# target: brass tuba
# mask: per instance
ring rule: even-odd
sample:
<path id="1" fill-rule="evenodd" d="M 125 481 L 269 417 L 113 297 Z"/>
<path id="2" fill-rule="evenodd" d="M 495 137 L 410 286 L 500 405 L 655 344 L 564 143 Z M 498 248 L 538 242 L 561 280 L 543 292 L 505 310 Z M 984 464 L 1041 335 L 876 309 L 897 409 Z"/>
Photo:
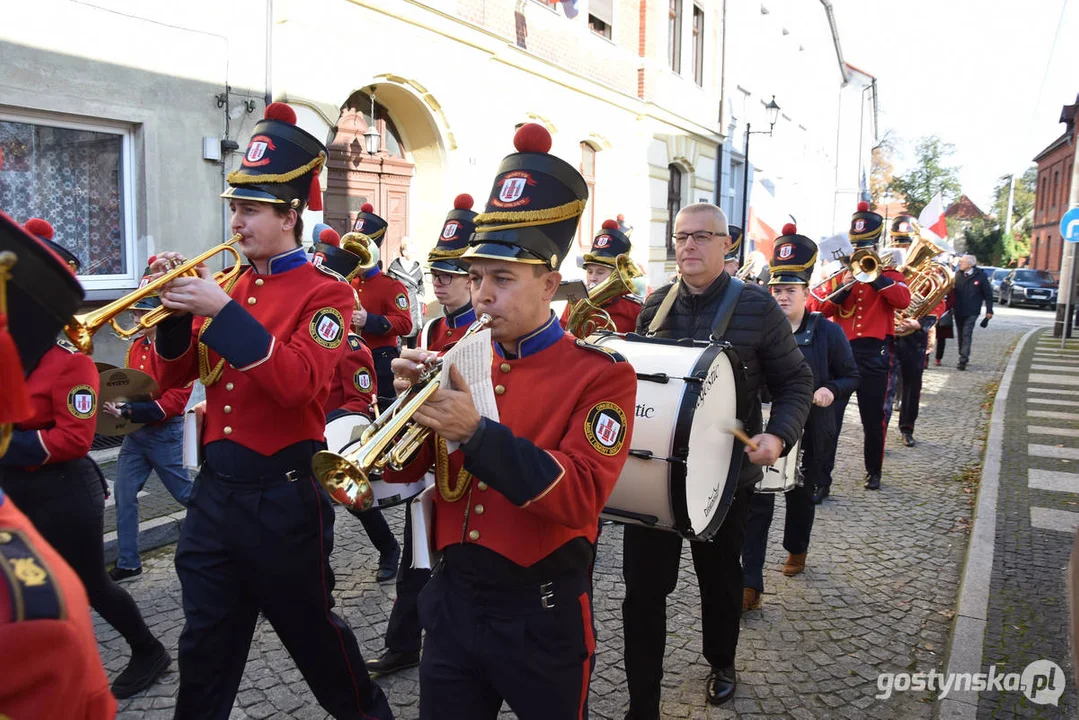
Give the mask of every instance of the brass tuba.
<path id="1" fill-rule="evenodd" d="M 915 331 L 901 326 L 901 321 L 909 319 L 919 320 L 930 313 L 952 289 L 954 285 L 954 274 L 947 266 L 933 259 L 944 251 L 923 235 L 919 235 L 918 239 L 908 248 L 906 263 L 901 269 L 911 296 L 911 301 L 909 307 L 895 312 L 895 334 L 900 337 L 910 334 Z"/>
<path id="2" fill-rule="evenodd" d="M 369 480 L 370 473 L 385 469 L 400 470 L 424 443 L 431 430 L 415 422 L 413 417 L 420 406 L 436 392 L 440 385 L 441 359 L 436 359 L 425 368 L 418 382 L 398 396 L 395 401 L 368 426 L 361 436 L 359 447 L 344 454 L 327 451 L 317 452 L 312 459 L 312 469 L 316 478 L 334 501 L 360 511 L 369 509 L 375 500 Z M 484 313 L 468 329 L 462 338 L 472 335 L 484 329 L 491 321 L 492 317 Z"/>
<path id="3" fill-rule="evenodd" d="M 585 338 L 601 330 L 615 330 L 615 325 L 609 314 L 602 309 L 603 305 L 623 295 L 634 292 L 633 280 L 643 275 L 625 252 L 615 258 L 615 268 L 611 275 L 589 291 L 588 297 L 576 302 L 571 306 L 566 328 L 577 338 Z"/>
<path id="4" fill-rule="evenodd" d="M 230 270 L 215 272 L 214 281 L 227 289 L 238 277 L 242 269 L 242 259 L 234 244 L 243 239 L 242 235 L 236 234 L 226 242 L 212 248 L 197 256 L 175 266 L 144 286 L 94 311 L 74 316 L 64 330 L 68 338 L 81 353 L 90 354 L 93 349 L 93 335 L 109 323 L 118 336 L 125 339 L 131 337 L 142 330 L 154 327 L 172 315 L 173 311 L 161 306 L 149 311 L 131 328 L 122 328 L 116 319 L 119 314 L 128 309 L 141 299 L 158 294 L 159 289 L 173 280 L 186 276 L 197 277 L 197 266 L 220 252 L 229 252 L 234 256 L 235 264 Z"/>

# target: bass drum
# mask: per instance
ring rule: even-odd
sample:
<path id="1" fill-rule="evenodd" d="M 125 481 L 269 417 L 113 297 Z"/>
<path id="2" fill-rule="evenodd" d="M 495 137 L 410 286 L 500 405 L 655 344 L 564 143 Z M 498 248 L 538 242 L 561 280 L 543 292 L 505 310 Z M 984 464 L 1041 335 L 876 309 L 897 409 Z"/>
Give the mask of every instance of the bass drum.
<path id="1" fill-rule="evenodd" d="M 325 431 L 328 449 L 343 456 L 358 448 L 362 442 L 361 436 L 370 424 L 371 420 L 361 413 L 352 412 L 341 415 L 328 423 Z M 372 473 L 369 479 L 374 497 L 372 508 L 384 508 L 403 504 L 423 491 L 428 485 L 433 483 L 433 476 L 430 472 L 423 480 L 405 484 L 399 483 L 388 483 L 382 480 L 380 473 Z"/>
<path id="2" fill-rule="evenodd" d="M 671 340 L 602 333 L 590 338 L 590 342 L 623 355 L 637 371 L 638 383 L 634 425 L 627 462 L 602 515 L 607 519 L 676 532 L 687 538 L 705 540 L 714 536 L 723 522 L 736 492 L 743 454 L 742 445 L 727 429 L 746 414 L 743 402 L 745 380 L 741 362 L 729 345 L 687 340 Z"/>

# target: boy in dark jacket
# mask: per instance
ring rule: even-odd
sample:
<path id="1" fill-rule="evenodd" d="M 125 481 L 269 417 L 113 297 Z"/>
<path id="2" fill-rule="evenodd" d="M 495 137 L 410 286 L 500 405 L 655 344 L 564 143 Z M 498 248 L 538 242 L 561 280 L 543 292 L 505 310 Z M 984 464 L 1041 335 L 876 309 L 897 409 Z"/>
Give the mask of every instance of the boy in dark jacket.
<path id="1" fill-rule="evenodd" d="M 792 223 L 783 228 L 784 235 L 776 241 L 772 262 L 772 276 L 768 287 L 789 322 L 799 347 L 813 374 L 813 402 L 801 441 L 800 468 L 804 483 L 785 493 L 786 511 L 783 545 L 789 554 L 783 571 L 788 577 L 800 574 L 804 568 L 814 516 L 815 491 L 830 486 L 832 465 L 838 432 L 832 405 L 836 398 L 847 398 L 858 386 L 859 374 L 848 340 L 839 326 L 823 318 L 820 313 L 806 311 L 809 280 L 817 258 L 817 246 L 808 237 L 799 234 Z M 746 529 L 743 556 L 744 573 L 743 610 L 758 609 L 763 589 L 763 568 L 768 534 L 774 511 L 775 494 L 770 493 L 754 493 Z"/>

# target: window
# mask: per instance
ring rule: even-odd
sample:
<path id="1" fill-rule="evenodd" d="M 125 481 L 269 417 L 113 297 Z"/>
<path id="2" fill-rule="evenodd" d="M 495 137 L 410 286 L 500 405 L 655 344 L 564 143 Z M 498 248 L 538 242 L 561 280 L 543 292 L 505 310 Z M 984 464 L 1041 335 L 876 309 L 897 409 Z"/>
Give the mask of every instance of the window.
<path id="1" fill-rule="evenodd" d="M 613 0 L 590 0 L 588 6 L 588 23 L 591 31 L 609 40 L 612 39 L 613 13 Z"/>
<path id="2" fill-rule="evenodd" d="M 103 123 L 80 123 L 3 114 L 0 118 L 0 148 L 3 152 L 4 164 L 0 174 L 0 207 L 21 223 L 32 217 L 40 217 L 51 223 L 55 231 L 54 241 L 74 253 L 82 264 L 80 279 L 88 290 L 133 286 L 143 270 L 135 267 L 135 215 L 132 197 L 132 130 L 128 127 Z"/>
<path id="3" fill-rule="evenodd" d="M 693 70 L 695 83 L 699 86 L 703 87 L 704 65 L 704 11 L 695 4 L 693 10 L 692 44 L 693 56 Z"/>
<path id="4" fill-rule="evenodd" d="M 668 166 L 669 174 L 667 201 L 668 220 L 666 230 L 666 249 L 668 258 L 673 258 L 675 254 L 673 239 L 675 217 L 682 206 L 682 190 L 683 176 L 682 171 L 674 164 Z"/>
<path id="5" fill-rule="evenodd" d="M 1059 171 L 1054 171 L 1053 179 L 1052 198 L 1052 206 L 1055 207 L 1058 205 L 1059 173 Z"/>
<path id="6" fill-rule="evenodd" d="M 586 207 L 579 220 L 577 235 L 578 247 L 584 250 L 590 247 L 595 234 L 595 204 L 594 200 L 596 181 L 595 169 L 596 157 L 596 150 L 588 142 L 581 142 L 581 163 L 579 169 L 588 189 L 588 198 Z"/>
<path id="7" fill-rule="evenodd" d="M 681 73 L 681 36 L 682 14 L 682 0 L 669 0 L 668 46 L 668 59 L 671 70 L 676 73 Z"/>

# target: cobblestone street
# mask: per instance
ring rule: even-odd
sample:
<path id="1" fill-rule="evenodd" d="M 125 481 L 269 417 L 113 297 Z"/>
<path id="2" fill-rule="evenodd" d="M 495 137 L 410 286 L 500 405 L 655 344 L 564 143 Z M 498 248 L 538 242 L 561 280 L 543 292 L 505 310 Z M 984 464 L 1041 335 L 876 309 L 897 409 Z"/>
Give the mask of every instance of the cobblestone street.
<path id="1" fill-rule="evenodd" d="M 877 700 L 879 673 L 943 670 L 965 552 L 992 395 L 1013 347 L 1024 331 L 1052 323 L 1048 312 L 1001 309 L 987 330 L 976 329 L 969 370 L 956 371 L 955 341 L 949 341 L 944 365 L 927 370 L 914 448 L 903 448 L 894 418 L 889 432 L 882 491 L 873 494 L 862 489 L 861 430 L 855 402 L 848 408 L 831 497 L 819 506 L 805 574 L 788 579 L 779 572 L 786 554 L 781 545 L 783 503 L 779 501 L 770 539 L 762 609 L 745 614 L 738 656 L 739 687 L 735 699 L 722 709 L 707 706 L 703 684 L 709 669 L 700 652 L 699 603 L 687 547 L 683 550 L 682 577 L 669 606 L 663 716 L 673 718 L 931 718 L 935 698 L 926 692 L 902 692 Z M 377 558 L 358 522 L 343 511 L 338 513 L 333 564 L 337 574 L 337 609 L 354 628 L 367 658 L 380 654 L 394 586 L 374 583 Z M 621 527 L 605 529 L 595 569 L 595 612 L 598 634 L 598 656 L 590 693 L 592 717 L 621 720 L 628 702 L 622 665 L 621 614 Z M 270 626 L 263 621 L 257 630 L 232 718 L 325 718 Z M 127 584 L 152 628 L 174 654 L 183 621 L 179 584 L 172 563 L 172 545 L 147 554 L 144 575 Z M 178 676 L 174 667 L 161 684 L 120 705 L 122 718 L 170 718 Z M 418 671 L 413 669 L 379 681 L 399 719 L 418 716 Z M 111 678 L 126 664 L 127 648 L 121 637 L 95 615 L 102 654 Z M 397 507 L 386 514 L 399 535 L 403 511 Z"/>

